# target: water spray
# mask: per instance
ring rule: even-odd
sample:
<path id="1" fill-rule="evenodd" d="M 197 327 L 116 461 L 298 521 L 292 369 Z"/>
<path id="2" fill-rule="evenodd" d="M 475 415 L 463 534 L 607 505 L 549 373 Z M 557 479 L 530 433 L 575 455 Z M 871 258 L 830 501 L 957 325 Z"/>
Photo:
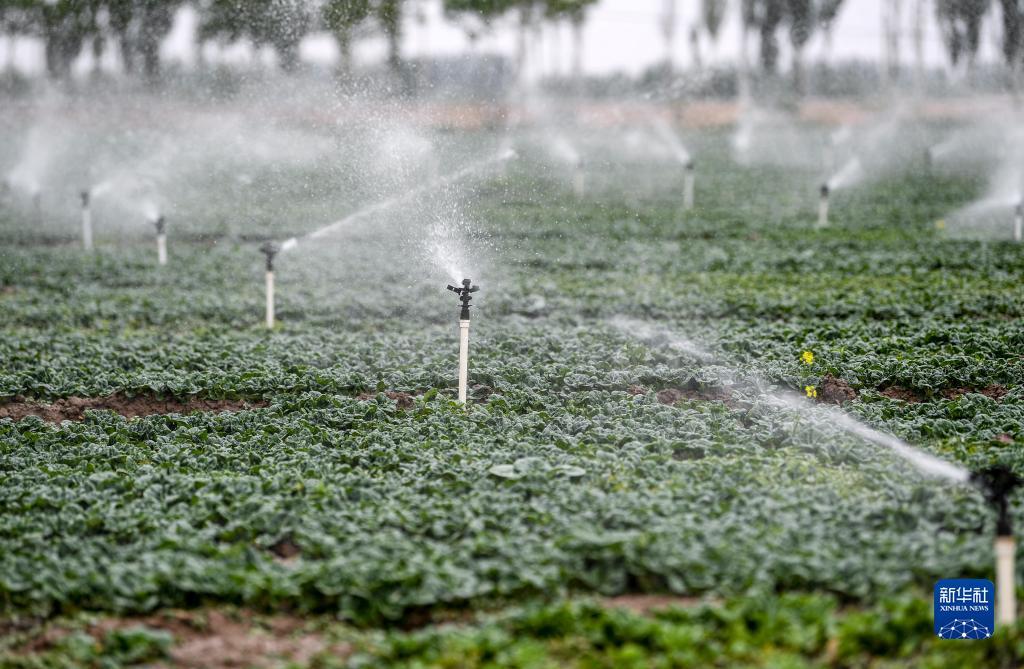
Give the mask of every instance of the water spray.
<path id="1" fill-rule="evenodd" d="M 82 241 L 84 250 L 89 251 L 93 250 L 93 240 L 92 221 L 90 201 L 90 191 L 87 189 L 81 191 L 80 195 L 82 208 L 81 217 L 81 223 Z"/>
<path id="2" fill-rule="evenodd" d="M 829 213 L 830 187 L 828 183 L 823 183 L 820 188 L 819 216 L 818 217 L 818 227 L 827 227 L 829 224 Z"/>
<path id="3" fill-rule="evenodd" d="M 576 161 L 574 175 L 574 192 L 577 199 L 583 199 L 585 195 L 585 184 L 586 184 L 584 168 L 584 162 L 581 158 Z"/>
<path id="4" fill-rule="evenodd" d="M 1015 474 L 1009 467 L 998 465 L 975 472 L 971 475 L 971 481 L 980 487 L 987 500 L 995 507 L 997 514 L 997 529 L 994 547 L 996 559 L 996 594 L 997 622 L 1001 625 L 1014 625 L 1016 617 L 1015 553 L 1015 543 L 1009 511 L 1009 495 L 1024 483 L 1024 479 Z"/>
<path id="5" fill-rule="evenodd" d="M 1022 242 L 1022 234 L 1024 226 L 1024 199 L 1020 199 L 1015 207 L 1013 240 L 1017 242 Z"/>
<path id="6" fill-rule="evenodd" d="M 684 168 L 684 189 L 683 206 L 684 210 L 688 211 L 692 209 L 694 205 L 695 175 L 695 162 L 691 159 L 686 162 Z"/>
<path id="7" fill-rule="evenodd" d="M 265 254 L 266 264 L 265 284 L 266 290 L 266 328 L 271 329 L 275 326 L 274 260 L 276 255 L 281 251 L 281 247 L 272 242 L 267 242 L 259 248 Z"/>
<path id="8" fill-rule="evenodd" d="M 42 209 L 42 195 L 41 190 L 37 187 L 33 189 L 31 196 L 34 215 L 37 224 L 42 224 L 43 220 Z"/>
<path id="9" fill-rule="evenodd" d="M 167 264 L 166 226 L 166 221 L 163 215 L 158 215 L 152 222 L 156 230 L 157 240 L 158 264 L 162 266 Z"/>
<path id="10" fill-rule="evenodd" d="M 448 284 L 447 289 L 458 294 L 461 302 L 461 309 L 459 319 L 460 336 L 458 382 L 458 402 L 465 404 L 467 400 L 468 368 L 468 355 L 469 339 L 471 294 L 479 290 L 479 286 L 473 286 L 470 279 L 463 279 L 461 288 Z"/>

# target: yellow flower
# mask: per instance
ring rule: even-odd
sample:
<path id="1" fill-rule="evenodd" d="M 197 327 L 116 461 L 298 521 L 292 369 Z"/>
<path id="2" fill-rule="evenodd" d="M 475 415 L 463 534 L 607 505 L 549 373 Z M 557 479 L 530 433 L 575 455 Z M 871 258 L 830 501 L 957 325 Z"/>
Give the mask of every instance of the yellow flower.
<path id="1" fill-rule="evenodd" d="M 812 365 L 814 361 L 814 356 L 813 352 L 809 351 L 804 351 L 801 357 L 803 361 L 806 365 Z"/>
<path id="2" fill-rule="evenodd" d="M 805 387 L 805 392 L 807 397 L 812 399 L 817 397 L 817 392 L 815 387 L 809 385 Z"/>
<path id="3" fill-rule="evenodd" d="M 939 230 L 944 230 L 946 224 L 944 219 L 940 219 L 935 222 L 935 227 Z"/>

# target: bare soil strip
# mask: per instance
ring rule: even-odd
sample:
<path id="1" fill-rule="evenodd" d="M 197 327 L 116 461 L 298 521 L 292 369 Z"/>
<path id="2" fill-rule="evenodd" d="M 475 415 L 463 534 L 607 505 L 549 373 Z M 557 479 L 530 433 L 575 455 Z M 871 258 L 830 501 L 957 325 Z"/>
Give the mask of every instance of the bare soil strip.
<path id="1" fill-rule="evenodd" d="M 29 416 L 35 416 L 52 423 L 83 420 L 86 410 L 110 410 L 128 418 L 143 416 L 171 414 L 187 414 L 195 412 L 212 412 L 237 411 L 268 406 L 268 402 L 261 400 L 218 400 L 193 397 L 182 399 L 166 399 L 149 395 L 131 397 L 121 394 L 115 394 L 106 397 L 94 398 L 70 397 L 57 400 L 49 404 L 19 398 L 0 404 L 0 419 L 9 418 L 18 421 Z"/>

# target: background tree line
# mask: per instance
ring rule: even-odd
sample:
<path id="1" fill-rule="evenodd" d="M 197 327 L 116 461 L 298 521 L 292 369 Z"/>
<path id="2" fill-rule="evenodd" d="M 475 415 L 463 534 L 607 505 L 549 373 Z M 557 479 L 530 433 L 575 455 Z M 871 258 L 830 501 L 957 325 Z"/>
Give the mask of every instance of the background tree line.
<path id="1" fill-rule="evenodd" d="M 160 74 L 160 45 L 172 27 L 175 13 L 187 0 L 0 0 L 0 31 L 9 35 L 32 35 L 44 40 L 47 70 L 53 77 L 67 77 L 73 62 L 84 49 L 90 49 L 98 60 L 109 48 L 116 51 L 125 72 L 155 78 Z M 406 13 L 421 9 L 420 0 L 190 0 L 199 15 L 199 40 L 229 43 L 244 38 L 259 47 L 273 47 L 284 70 L 296 68 L 300 41 L 312 31 L 328 30 L 335 38 L 341 53 L 340 68 L 350 68 L 352 44 L 358 37 L 377 33 L 387 38 L 389 67 L 399 72 L 403 67 L 401 47 Z M 689 29 L 694 66 L 701 62 L 698 40 L 705 38 L 715 47 L 724 21 L 733 12 L 739 12 L 744 63 L 753 38 L 758 62 L 762 70 L 771 74 L 779 68 L 780 39 L 788 39 L 792 54 L 792 73 L 799 88 L 803 78 L 803 53 L 814 32 L 822 33 L 826 49 L 831 48 L 833 27 L 845 0 L 695 0 L 701 3 L 700 20 Z M 980 47 L 982 22 L 989 12 L 999 11 L 1002 21 L 1001 50 L 1009 67 L 1018 72 L 1024 62 L 1024 0 L 883 0 L 884 66 L 892 72 L 898 71 L 903 11 L 910 5 L 914 48 L 920 57 L 924 18 L 935 13 L 952 65 L 972 67 Z M 471 44 L 498 19 L 513 20 L 518 29 L 516 60 L 520 69 L 526 57 L 528 36 L 544 22 L 565 22 L 573 28 L 573 70 L 578 76 L 582 66 L 582 30 L 589 8 L 599 0 L 443 0 L 445 15 L 465 29 Z M 665 0 L 660 24 L 666 47 L 666 66 L 671 70 L 675 43 L 677 0 Z"/>

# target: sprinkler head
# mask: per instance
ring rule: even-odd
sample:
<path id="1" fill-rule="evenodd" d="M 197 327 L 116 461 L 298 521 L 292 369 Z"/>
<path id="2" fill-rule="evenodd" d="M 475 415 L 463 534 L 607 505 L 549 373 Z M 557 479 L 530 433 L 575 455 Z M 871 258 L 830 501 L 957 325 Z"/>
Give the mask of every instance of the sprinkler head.
<path id="1" fill-rule="evenodd" d="M 165 232 L 166 225 L 165 216 L 159 216 L 152 221 L 158 235 Z"/>
<path id="2" fill-rule="evenodd" d="M 1005 465 L 996 465 L 972 473 L 969 480 L 980 487 L 988 502 L 994 506 L 997 512 L 997 536 L 1006 537 L 1013 535 L 1009 512 L 1009 495 L 1017 488 L 1024 484 L 1024 480 Z"/>
<path id="3" fill-rule="evenodd" d="M 462 305 L 460 315 L 460 320 L 470 320 L 470 310 L 471 294 L 478 291 L 480 287 L 471 285 L 471 279 L 463 279 L 461 288 L 448 284 L 447 289 L 458 294 Z"/>
<path id="4" fill-rule="evenodd" d="M 90 202 L 90 191 L 87 189 L 83 189 L 80 193 L 81 203 L 83 208 L 88 207 Z"/>
<path id="5" fill-rule="evenodd" d="M 1024 200 L 1019 200 L 1016 205 L 1015 212 L 1016 216 L 1020 217 L 1024 217 Z"/>
<path id="6" fill-rule="evenodd" d="M 684 165 L 685 170 L 689 172 L 693 172 L 695 169 L 695 163 L 692 159 L 688 159 Z"/>
<path id="7" fill-rule="evenodd" d="M 269 241 L 261 245 L 259 250 L 265 254 L 266 260 L 266 271 L 270 272 L 274 271 L 274 260 L 276 255 L 281 251 L 281 247 L 273 242 Z"/>
<path id="8" fill-rule="evenodd" d="M 828 183 L 823 183 L 820 188 L 820 193 L 822 198 L 828 198 L 830 194 L 830 187 Z"/>

